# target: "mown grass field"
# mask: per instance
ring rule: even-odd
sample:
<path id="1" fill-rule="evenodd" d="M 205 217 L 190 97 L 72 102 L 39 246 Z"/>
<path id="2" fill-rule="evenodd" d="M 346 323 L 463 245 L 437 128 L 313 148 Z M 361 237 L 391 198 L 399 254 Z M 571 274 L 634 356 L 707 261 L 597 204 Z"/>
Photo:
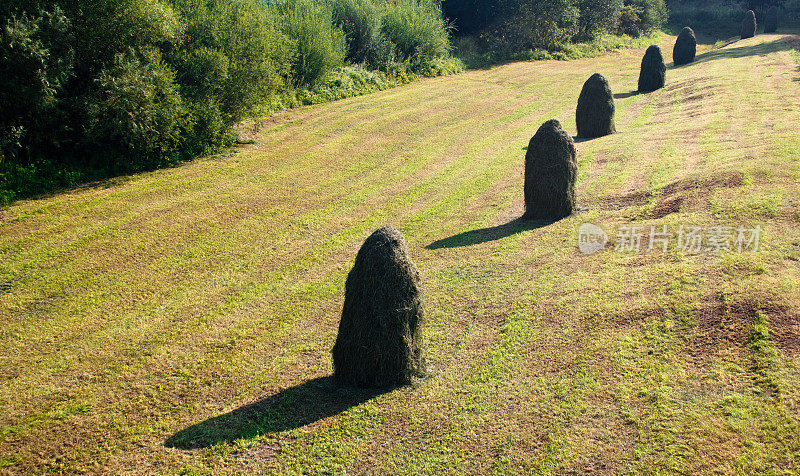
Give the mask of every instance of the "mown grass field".
<path id="1" fill-rule="evenodd" d="M 0 473 L 252 473 L 256 472 L 449 473 L 791 473 L 800 471 L 800 80 L 796 35 L 764 35 L 715 49 L 705 44 L 696 63 L 668 71 L 667 87 L 652 94 L 634 95 L 642 49 L 626 50 L 593 59 L 520 63 L 428 80 L 361 97 L 290 111 L 246 128 L 257 144 L 179 167 L 118 179 L 0 209 Z M 373 394 L 334 388 L 327 378 L 347 272 L 364 237 L 384 223 L 403 231 L 425 284 L 428 359 L 435 375 L 416 386 Z M 617 97 L 617 135 L 578 143 L 580 214 L 544 227 L 521 224 L 524 147 L 543 121 L 556 117 L 574 134 L 574 108 L 582 84 L 594 71 L 606 74 Z M 615 242 L 618 227 L 762 226 L 760 252 L 685 253 L 677 250 L 583 254 L 577 249 L 578 227 L 588 221 L 605 228 Z M 673 37 L 663 37 L 662 46 L 669 61 Z"/>

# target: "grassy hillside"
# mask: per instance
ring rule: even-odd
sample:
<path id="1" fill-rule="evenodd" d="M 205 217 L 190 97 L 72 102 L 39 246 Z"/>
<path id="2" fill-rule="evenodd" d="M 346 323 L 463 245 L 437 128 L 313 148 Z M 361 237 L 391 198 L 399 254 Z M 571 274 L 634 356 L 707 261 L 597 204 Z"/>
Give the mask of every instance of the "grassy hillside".
<path id="1" fill-rule="evenodd" d="M 419 82 L 362 97 L 294 110 L 249 128 L 256 145 L 178 167 L 97 184 L 0 209 L 0 472 L 233 473 L 266 471 L 391 472 L 721 472 L 800 471 L 800 87 L 795 36 L 765 35 L 712 50 L 706 45 L 696 64 L 668 71 L 668 87 L 648 95 L 634 95 L 642 50 L 626 50 L 594 59 L 514 64 Z M 327 379 L 347 272 L 364 237 L 386 222 L 404 232 L 426 288 L 428 356 L 436 375 L 417 386 L 376 394 L 335 389 Z M 556 117 L 574 134 L 574 109 L 582 82 L 596 71 L 607 76 L 617 97 L 617 135 L 579 143 L 579 215 L 539 228 L 513 221 L 522 213 L 523 149 L 542 121 Z M 615 241 L 619 227 L 762 226 L 761 252 L 686 253 L 675 251 L 579 253 L 578 228 L 587 221 L 604 227 Z M 674 37 L 662 38 L 668 59 Z"/>

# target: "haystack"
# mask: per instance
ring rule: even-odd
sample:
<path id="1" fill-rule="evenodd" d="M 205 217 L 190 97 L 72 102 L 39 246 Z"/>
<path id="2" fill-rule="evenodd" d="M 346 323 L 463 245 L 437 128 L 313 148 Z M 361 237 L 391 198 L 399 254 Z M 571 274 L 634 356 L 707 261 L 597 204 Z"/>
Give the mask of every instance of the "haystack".
<path id="1" fill-rule="evenodd" d="M 673 61 L 676 66 L 688 64 L 694 61 L 696 54 L 697 45 L 695 33 L 691 28 L 687 26 L 681 32 L 678 36 L 673 49 Z"/>
<path id="2" fill-rule="evenodd" d="M 345 284 L 345 299 L 337 337 L 332 353 L 335 379 L 349 385 L 368 388 L 388 387 L 407 384 L 415 377 L 424 377 L 426 368 L 422 345 L 423 308 L 419 272 L 409 256 L 404 238 L 400 232 L 389 226 L 383 226 L 368 237 L 360 249 Z"/>
<path id="3" fill-rule="evenodd" d="M 595 73 L 585 82 L 579 97 L 576 112 L 576 121 L 578 136 L 582 138 L 594 138 L 616 133 L 614 121 L 615 107 L 613 95 L 607 80 L 602 74 Z"/>
<path id="4" fill-rule="evenodd" d="M 563 130 L 559 121 L 553 119 L 544 123 L 530 140 L 525 159 L 525 179 L 524 188 L 525 210 L 524 218 L 534 220 L 556 220 L 571 215 L 575 207 L 575 182 L 577 173 L 576 152 L 572 137 Z"/>
<path id="5" fill-rule="evenodd" d="M 660 89 L 665 85 L 666 73 L 666 67 L 660 47 L 656 45 L 651 45 L 647 50 L 642 60 L 640 74 L 638 84 L 638 91 L 643 93 L 650 92 Z"/>
<path id="6" fill-rule="evenodd" d="M 742 21 L 741 30 L 741 38 L 745 39 L 754 37 L 756 32 L 757 27 L 756 16 L 753 10 L 749 10 Z"/>

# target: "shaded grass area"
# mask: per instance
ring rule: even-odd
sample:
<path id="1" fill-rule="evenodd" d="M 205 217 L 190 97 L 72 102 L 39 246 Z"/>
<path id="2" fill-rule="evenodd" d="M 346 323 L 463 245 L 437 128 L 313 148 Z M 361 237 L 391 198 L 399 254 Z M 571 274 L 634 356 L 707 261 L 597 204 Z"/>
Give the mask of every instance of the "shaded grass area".
<path id="1" fill-rule="evenodd" d="M 593 59 L 518 63 L 415 83 L 333 103 L 296 109 L 244 128 L 254 145 L 185 165 L 13 205 L 0 211 L 0 464 L 7 473 L 97 472 L 128 473 L 560 473 L 610 472 L 756 473 L 800 470 L 800 297 L 800 213 L 797 63 L 789 47 L 795 37 L 764 35 L 717 49 L 701 44 L 698 64 L 669 70 L 665 89 L 633 96 L 642 50 L 623 50 Z M 413 386 L 375 394 L 330 385 L 330 354 L 341 309 L 345 276 L 364 237 L 386 222 L 404 233 L 425 285 L 428 357 L 435 375 Z M 555 116 L 574 134 L 574 108 L 582 83 L 594 72 L 605 74 L 617 95 L 617 134 L 578 143 L 578 215 L 550 224 L 521 223 L 524 146 L 542 122 Z M 604 227 L 614 243 L 620 226 L 763 226 L 762 250 L 758 253 L 602 252 L 585 257 L 576 248 L 578 229 L 586 221 Z M 660 45 L 668 52 L 675 38 L 664 37 Z"/>
<path id="2" fill-rule="evenodd" d="M 249 439 L 261 435 L 296 429 L 343 412 L 385 392 L 342 387 L 336 384 L 331 377 L 320 377 L 282 391 L 255 403 L 249 404 L 222 415 L 213 417 L 178 432 L 166 440 L 165 446 L 187 450 L 205 448 L 221 443 L 230 443 L 242 439 Z"/>
<path id="3" fill-rule="evenodd" d="M 538 220 L 530 220 L 518 218 L 504 224 L 462 232 L 456 235 L 433 242 L 426 247 L 431 250 L 443 248 L 448 248 L 468 246 L 499 240 L 527 231 L 534 230 L 551 224 L 551 222 Z"/>

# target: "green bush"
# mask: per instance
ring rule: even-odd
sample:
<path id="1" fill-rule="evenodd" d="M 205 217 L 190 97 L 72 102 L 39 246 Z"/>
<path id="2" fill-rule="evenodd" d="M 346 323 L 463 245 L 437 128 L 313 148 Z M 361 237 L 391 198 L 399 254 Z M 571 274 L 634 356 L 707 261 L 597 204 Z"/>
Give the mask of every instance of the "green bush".
<path id="1" fill-rule="evenodd" d="M 354 95 L 405 82 L 420 74 L 437 75 L 460 70 L 460 62 L 446 56 L 449 49 L 448 28 L 441 16 L 438 0 L 145 0 L 3 0 L 0 9 L 0 202 L 103 176 L 161 166 L 232 143 L 231 127 L 254 112 Z M 366 66 L 352 69 L 341 68 L 345 59 Z"/>
<path id="2" fill-rule="evenodd" d="M 225 134 L 228 127 L 244 118 L 256 106 L 269 100 L 272 94 L 284 86 L 283 78 L 288 76 L 293 50 L 290 39 L 280 31 L 276 14 L 254 3 L 219 0 L 179 0 L 175 3 L 185 19 L 185 36 L 181 46 L 169 53 L 169 60 L 176 70 L 182 94 L 196 104 L 191 109 L 196 117 L 195 142 L 204 139 L 216 144 Z"/>
<path id="3" fill-rule="evenodd" d="M 541 48 L 551 50 L 567 42 L 576 34 L 579 15 L 579 11 L 572 0 L 505 0 L 505 7 L 509 15 L 500 30 L 498 35 L 508 48 L 516 50 Z"/>
<path id="4" fill-rule="evenodd" d="M 113 149 L 99 156 L 112 159 L 127 157 L 123 169 L 132 170 L 161 166 L 175 160 L 190 124 L 190 119 L 174 79 L 174 73 L 161 59 L 157 50 L 151 50 L 143 60 L 134 53 L 118 54 L 112 67 L 102 70 L 97 80 L 97 100 L 92 103 L 89 109 L 89 120 L 87 126 L 87 141 Z M 101 164 L 116 169 L 118 164 Z"/>
<path id="5" fill-rule="evenodd" d="M 344 30 L 348 45 L 346 60 L 353 64 L 360 64 L 364 63 L 376 69 L 385 70 L 394 59 L 394 49 L 392 43 L 384 37 L 381 28 L 383 9 L 375 5 L 372 0 L 333 0 L 332 6 L 334 23 Z"/>
<path id="6" fill-rule="evenodd" d="M 620 24 L 620 29 L 622 33 L 629 34 L 633 36 L 637 36 L 643 34 L 648 34 L 665 25 L 668 19 L 668 14 L 666 5 L 664 0 L 624 0 L 624 5 L 621 13 Z"/>
<path id="7" fill-rule="evenodd" d="M 292 65 L 292 81 L 297 86 L 308 86 L 314 84 L 333 68 L 340 66 L 344 63 L 347 47 L 344 33 L 340 27 L 333 25 L 332 10 L 328 5 L 311 0 L 292 0 L 281 8 L 281 23 L 285 32 L 295 43 L 296 49 Z"/>
<path id="8" fill-rule="evenodd" d="M 440 4 L 434 0 L 389 0 L 385 16 L 382 21 L 382 31 L 386 38 L 396 46 L 402 59 L 417 65 L 421 65 L 438 57 L 447 56 L 451 48 L 449 37 L 450 26 L 442 16 Z"/>
<path id="9" fill-rule="evenodd" d="M 0 148 L 0 158 L 18 158 L 28 147 L 23 147 L 43 133 L 58 128 L 60 95 L 74 74 L 74 52 L 69 47 L 72 41 L 71 25 L 61 9 L 56 8 L 51 11 L 40 11 L 37 16 L 26 13 L 9 17 L 0 30 L 0 79 Z"/>
<path id="10" fill-rule="evenodd" d="M 178 13 L 163 0 L 104 0 L 84 1 L 55 0 L 55 3 L 61 6 L 74 26 L 75 40 L 73 46 L 76 56 L 76 70 L 81 82 L 90 82 L 104 68 L 111 66 L 118 54 L 126 52 L 130 49 L 137 50 L 143 47 L 155 47 L 166 50 L 177 44 L 183 34 L 183 24 Z"/>
<path id="11" fill-rule="evenodd" d="M 579 15 L 575 39 L 579 41 L 589 41 L 593 40 L 604 33 L 615 28 L 620 15 L 620 10 L 622 6 L 622 0 L 577 0 L 577 7 L 579 11 Z"/>

